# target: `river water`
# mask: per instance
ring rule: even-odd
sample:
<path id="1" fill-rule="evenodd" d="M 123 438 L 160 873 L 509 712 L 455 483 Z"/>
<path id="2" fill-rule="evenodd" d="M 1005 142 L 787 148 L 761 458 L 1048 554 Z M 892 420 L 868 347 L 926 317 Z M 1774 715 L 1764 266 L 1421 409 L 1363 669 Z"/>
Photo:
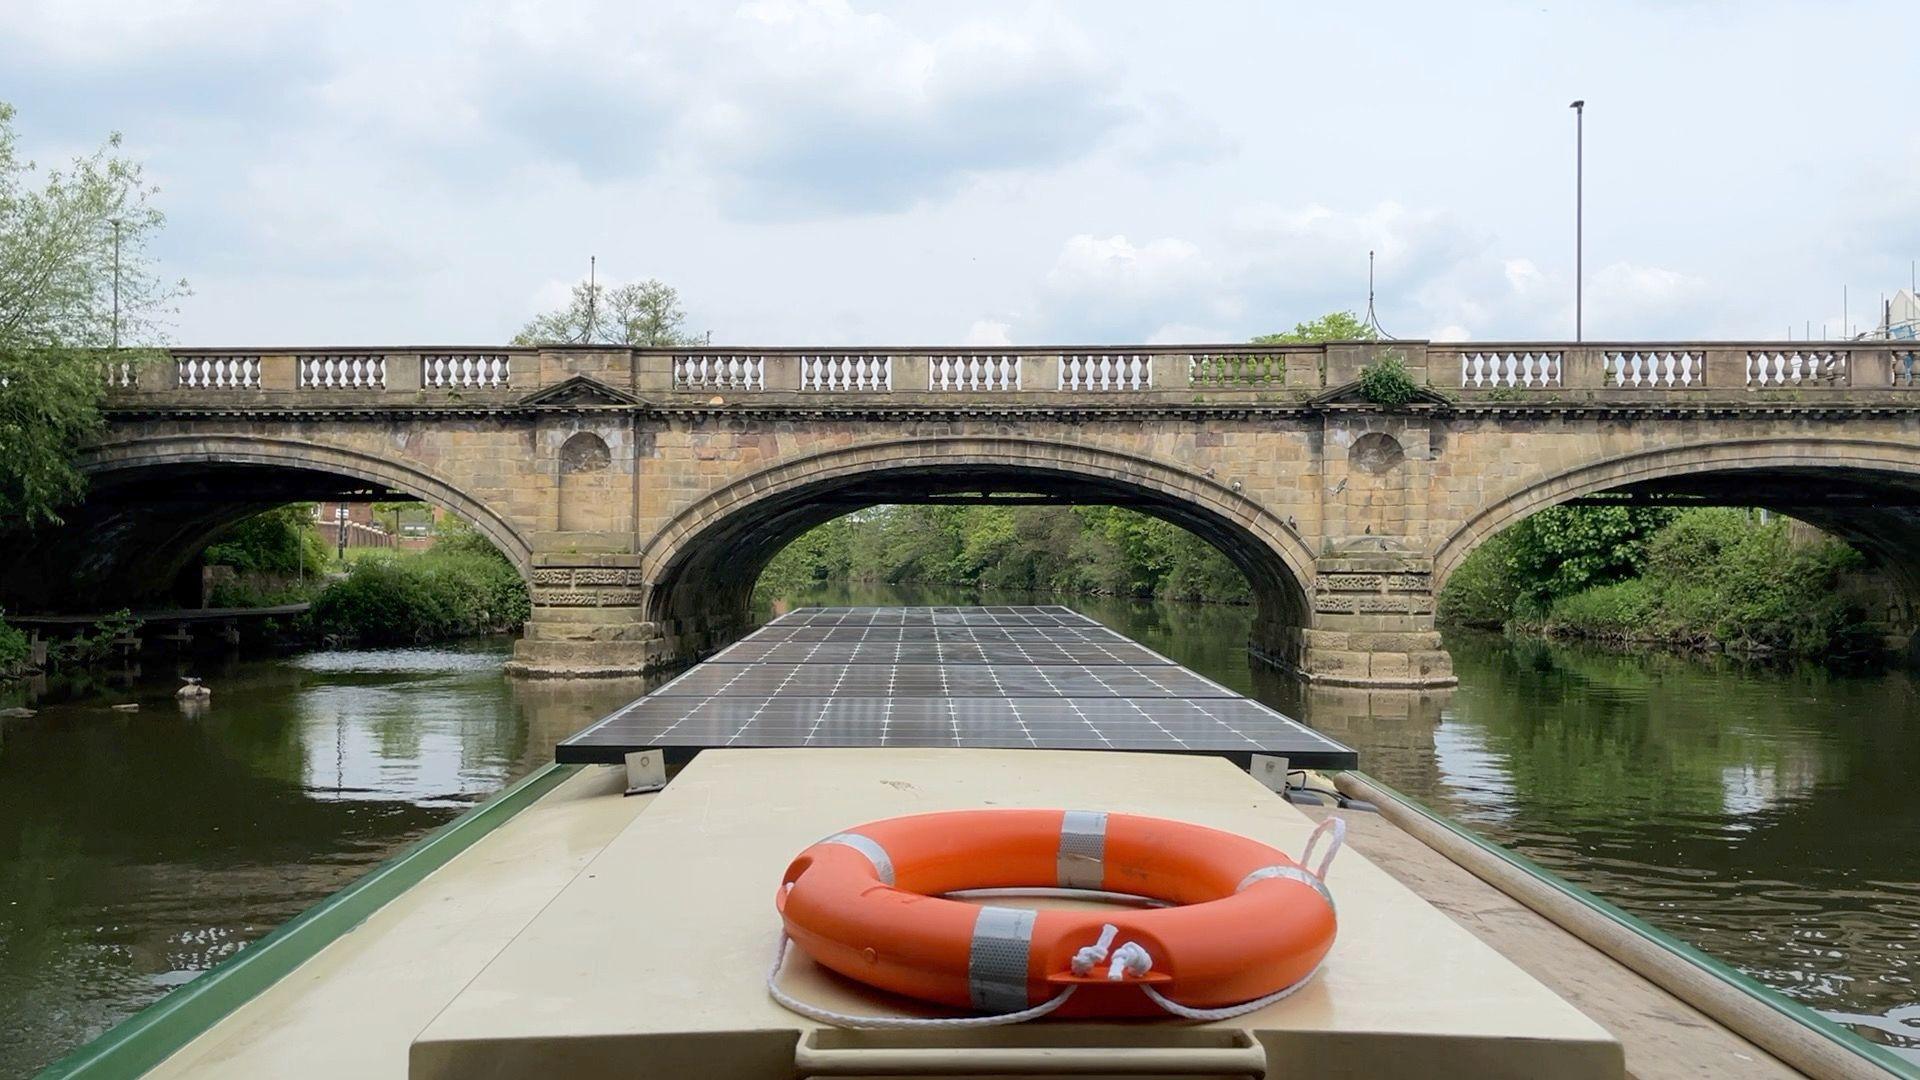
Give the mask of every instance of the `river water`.
<path id="1" fill-rule="evenodd" d="M 1920 996 L 1913 984 L 1920 905 L 1920 736 L 1913 679 L 1903 673 L 1855 675 L 1604 652 L 1467 634 L 1449 639 L 1462 685 L 1455 691 L 1418 695 L 1312 690 L 1246 663 L 1247 609 L 1076 598 L 1065 601 L 1183 663 L 1354 744 L 1366 770 L 1776 988 L 1920 1059 Z M 57 693 L 32 703 L 37 715 L 0 720 L 0 1032 L 0 1076 L 30 1073 L 256 939 L 550 756 L 552 742 L 647 689 L 647 681 L 512 682 L 499 674 L 509 646 L 496 640 L 456 648 L 324 653 L 199 667 L 215 693 L 209 709 L 186 716 L 171 698 L 175 671 L 149 664 L 141 682 Z M 953 590 L 842 586 L 791 600 L 820 603 L 968 603 L 983 599 Z M 18 689 L 0 707 L 26 702 Z"/>

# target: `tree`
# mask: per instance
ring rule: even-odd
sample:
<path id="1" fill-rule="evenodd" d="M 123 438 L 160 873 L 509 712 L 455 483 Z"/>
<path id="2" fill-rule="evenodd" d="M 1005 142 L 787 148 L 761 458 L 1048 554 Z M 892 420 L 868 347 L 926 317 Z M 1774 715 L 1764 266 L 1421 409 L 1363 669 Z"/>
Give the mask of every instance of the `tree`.
<path id="1" fill-rule="evenodd" d="M 98 429 L 107 350 L 119 342 L 157 342 L 163 320 L 187 284 L 160 280 L 146 248 L 165 220 L 151 200 L 158 190 L 144 182 L 139 165 L 120 155 L 121 138 L 116 132 L 94 153 L 75 159 L 66 170 L 47 171 L 38 187 L 32 185 L 37 165 L 18 156 L 13 107 L 0 102 L 0 448 L 0 528 L 60 522 L 59 510 L 80 496 L 85 482 L 71 462 L 75 449 Z M 151 354 L 124 351 L 111 357 L 115 363 L 137 363 Z"/>
<path id="2" fill-rule="evenodd" d="M 1299 344 L 1335 341 L 1374 341 L 1378 336 L 1375 330 L 1350 311 L 1336 311 L 1309 322 L 1298 323 L 1292 331 L 1258 336 L 1252 339 L 1254 344 Z"/>
<path id="3" fill-rule="evenodd" d="M 675 289 L 657 280 L 650 280 L 611 288 L 597 284 L 581 283 L 574 286 L 567 307 L 534 317 L 513 340 L 517 345 L 602 344 L 625 346 L 671 346 L 699 344 L 702 338 L 684 331 L 685 314 Z"/>

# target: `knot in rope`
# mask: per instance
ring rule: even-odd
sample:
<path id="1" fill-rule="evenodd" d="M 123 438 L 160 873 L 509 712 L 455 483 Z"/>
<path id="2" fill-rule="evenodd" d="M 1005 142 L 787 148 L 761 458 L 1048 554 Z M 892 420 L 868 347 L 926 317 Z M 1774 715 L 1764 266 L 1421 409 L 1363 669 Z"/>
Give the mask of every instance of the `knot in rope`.
<path id="1" fill-rule="evenodd" d="M 1095 944 L 1083 947 L 1077 951 L 1069 964 L 1074 975 L 1084 977 L 1090 974 L 1095 967 L 1107 961 L 1109 950 L 1119 930 L 1112 924 L 1104 924 L 1099 938 Z"/>
<path id="2" fill-rule="evenodd" d="M 1113 955 L 1107 978 L 1118 982 L 1124 975 L 1135 977 L 1144 976 L 1152 969 L 1153 959 L 1146 949 L 1135 941 L 1129 941 L 1121 946 Z"/>

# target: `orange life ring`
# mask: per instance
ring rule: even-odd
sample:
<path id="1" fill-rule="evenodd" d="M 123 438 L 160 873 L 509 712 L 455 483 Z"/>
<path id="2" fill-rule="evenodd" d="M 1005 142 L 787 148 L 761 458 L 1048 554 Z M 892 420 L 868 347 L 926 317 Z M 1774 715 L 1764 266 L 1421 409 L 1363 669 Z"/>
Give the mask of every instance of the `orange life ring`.
<path id="1" fill-rule="evenodd" d="M 1157 1013 L 1161 999 L 1191 1010 L 1241 1004 L 1297 986 L 1317 969 L 1336 937 L 1333 899 L 1318 875 L 1273 847 L 1230 833 L 1176 821 L 1127 814 L 1035 809 L 1000 809 L 922 814 L 874 822 L 829 837 L 805 849 L 786 870 L 775 899 L 787 933 L 815 962 L 861 983 L 922 1000 L 993 1014 L 1025 1010 L 1075 989 L 1057 1010 L 1061 1016 L 1122 1016 Z M 1099 911 L 1013 908 L 946 899 L 943 895 L 971 889 L 1057 887 L 1127 893 L 1168 903 L 1166 907 Z M 1124 942 L 1106 964 L 1112 941 Z"/>

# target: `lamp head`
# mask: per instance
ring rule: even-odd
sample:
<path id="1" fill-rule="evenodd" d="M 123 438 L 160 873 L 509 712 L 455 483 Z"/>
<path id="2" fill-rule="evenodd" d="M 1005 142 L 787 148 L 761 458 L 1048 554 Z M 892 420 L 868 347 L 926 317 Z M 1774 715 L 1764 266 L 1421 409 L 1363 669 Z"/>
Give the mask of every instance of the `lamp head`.
<path id="1" fill-rule="evenodd" d="M 1584 105 L 1585 103 L 1583 98 L 1570 103 L 1569 107 L 1578 110 L 1583 110 Z"/>

